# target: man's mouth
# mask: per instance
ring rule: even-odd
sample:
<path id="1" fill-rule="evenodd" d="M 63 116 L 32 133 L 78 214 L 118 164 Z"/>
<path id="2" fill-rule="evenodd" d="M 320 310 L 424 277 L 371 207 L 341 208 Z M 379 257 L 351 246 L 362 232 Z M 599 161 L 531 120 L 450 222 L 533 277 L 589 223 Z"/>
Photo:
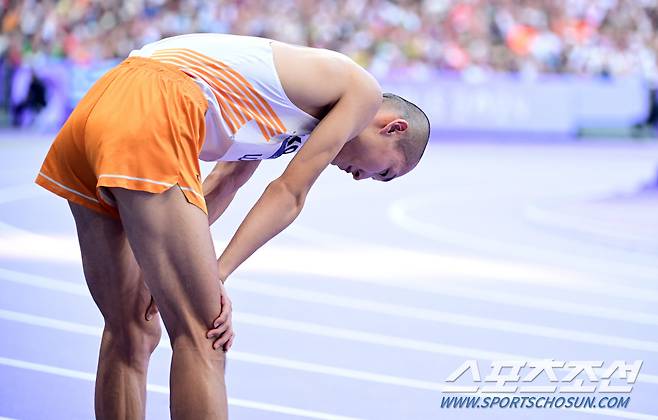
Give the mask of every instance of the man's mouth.
<path id="1" fill-rule="evenodd" d="M 350 165 L 350 166 L 345 167 L 339 166 L 339 169 L 343 171 L 352 175 L 354 175 L 356 171 L 355 171 L 354 167 Z"/>

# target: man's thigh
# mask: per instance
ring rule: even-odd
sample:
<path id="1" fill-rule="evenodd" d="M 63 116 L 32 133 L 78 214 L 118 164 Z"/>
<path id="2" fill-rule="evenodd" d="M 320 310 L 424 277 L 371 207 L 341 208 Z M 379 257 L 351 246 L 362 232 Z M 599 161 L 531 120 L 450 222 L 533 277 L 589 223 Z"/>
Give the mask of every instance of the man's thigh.
<path id="1" fill-rule="evenodd" d="M 85 277 L 92 296 L 104 317 L 106 326 L 118 330 L 124 329 L 130 322 L 146 329 L 159 330 L 159 321 L 156 317 L 147 323 L 144 317 L 152 296 L 141 278 L 141 271 L 134 256 L 120 221 L 100 214 L 85 207 L 69 202 L 76 223 Z"/>
<path id="2" fill-rule="evenodd" d="M 118 188 L 109 189 L 117 203 L 122 222 L 127 234 L 131 247 L 142 270 L 144 278 L 155 299 L 170 336 L 174 340 L 181 335 L 194 336 L 196 340 L 205 340 L 205 334 L 221 311 L 219 281 L 217 263 L 206 214 L 188 202 L 180 189 L 176 186 L 162 193 L 155 194 Z M 207 346 L 212 348 L 209 340 Z"/>

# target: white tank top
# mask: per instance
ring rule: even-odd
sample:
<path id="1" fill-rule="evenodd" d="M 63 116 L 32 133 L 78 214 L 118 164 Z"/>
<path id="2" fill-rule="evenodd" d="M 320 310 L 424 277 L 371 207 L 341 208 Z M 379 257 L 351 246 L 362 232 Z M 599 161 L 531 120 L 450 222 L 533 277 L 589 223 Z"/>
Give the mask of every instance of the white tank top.
<path id="1" fill-rule="evenodd" d="M 191 34 L 167 38 L 147 45 L 131 52 L 130 56 L 146 57 L 175 65 L 192 77 L 201 88 L 208 101 L 208 110 L 206 114 L 206 136 L 199 158 L 206 161 L 217 161 L 258 160 L 275 158 L 284 154 L 296 152 L 303 144 L 319 121 L 295 106 L 285 94 L 274 65 L 270 39 L 211 33 L 205 34 Z"/>

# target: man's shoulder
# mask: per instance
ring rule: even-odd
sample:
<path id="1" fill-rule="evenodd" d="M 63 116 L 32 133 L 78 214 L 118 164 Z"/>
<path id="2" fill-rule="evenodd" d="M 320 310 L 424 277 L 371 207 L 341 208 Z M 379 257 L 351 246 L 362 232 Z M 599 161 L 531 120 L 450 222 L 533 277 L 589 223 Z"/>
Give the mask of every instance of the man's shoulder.
<path id="1" fill-rule="evenodd" d="M 360 104 L 367 105 L 381 100 L 381 89 L 375 78 L 351 58 L 341 53 L 332 50 L 299 46 L 273 41 L 272 45 L 274 54 L 276 68 L 284 89 L 291 100 L 301 109 L 325 110 L 317 114 L 323 114 L 345 95 L 358 96 Z"/>

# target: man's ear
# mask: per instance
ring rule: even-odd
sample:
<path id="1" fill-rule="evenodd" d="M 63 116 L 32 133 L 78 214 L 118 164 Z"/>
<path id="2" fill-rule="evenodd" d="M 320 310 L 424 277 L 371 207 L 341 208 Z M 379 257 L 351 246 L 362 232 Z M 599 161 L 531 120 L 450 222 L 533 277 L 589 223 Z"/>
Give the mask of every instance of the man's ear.
<path id="1" fill-rule="evenodd" d="M 392 134 L 397 131 L 402 132 L 408 129 L 408 122 L 403 119 L 395 119 L 382 128 L 380 131 L 381 134 Z"/>

